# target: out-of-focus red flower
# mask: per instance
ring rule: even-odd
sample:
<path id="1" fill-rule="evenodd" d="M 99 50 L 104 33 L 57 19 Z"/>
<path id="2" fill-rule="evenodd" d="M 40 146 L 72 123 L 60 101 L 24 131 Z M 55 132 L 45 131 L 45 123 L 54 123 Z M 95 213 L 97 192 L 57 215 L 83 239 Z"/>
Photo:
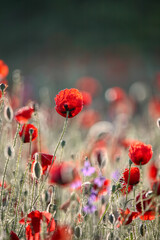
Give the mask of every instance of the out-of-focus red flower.
<path id="1" fill-rule="evenodd" d="M 124 170 L 126 171 L 123 172 L 123 176 L 126 184 L 128 184 L 128 178 L 129 180 L 129 185 L 135 185 L 139 183 L 140 179 L 140 172 L 138 167 L 131 167 L 130 169 L 130 173 L 129 175 L 129 170 L 128 168 Z"/>
<path id="2" fill-rule="evenodd" d="M 149 115 L 154 119 L 155 119 L 159 118 L 160 114 L 160 99 L 159 97 L 155 97 L 151 99 L 148 106 Z"/>
<path id="3" fill-rule="evenodd" d="M 138 217 L 139 213 L 137 212 L 132 212 L 127 208 L 126 210 L 120 209 L 120 215 L 118 219 L 120 223 L 117 227 L 120 227 L 120 225 L 127 225 L 131 223 L 134 219 Z"/>
<path id="4" fill-rule="evenodd" d="M 126 149 L 127 149 L 133 144 L 137 142 L 137 140 L 129 139 L 119 139 L 119 144 L 125 148 Z"/>
<path id="5" fill-rule="evenodd" d="M 127 96 L 123 89 L 122 89 L 118 87 L 114 87 L 109 89 L 108 89 L 105 94 L 106 100 L 108 100 L 110 102 L 117 102 L 123 100 L 125 100 Z"/>
<path id="6" fill-rule="evenodd" d="M 123 177 L 122 178 L 121 177 L 119 181 L 121 184 L 120 192 L 121 191 L 123 195 L 126 195 L 126 193 L 130 193 L 133 188 L 133 185 L 128 185 L 125 181 Z"/>
<path id="7" fill-rule="evenodd" d="M 155 219 L 156 211 L 156 203 L 154 201 L 153 196 L 149 196 L 145 190 L 144 192 L 143 190 L 142 195 L 143 208 L 144 212 L 142 216 L 142 210 L 141 197 L 141 193 L 137 195 L 136 200 L 136 207 L 137 211 L 141 214 L 140 217 L 141 220 L 153 220 Z"/>
<path id="8" fill-rule="evenodd" d="M 19 240 L 19 239 L 16 233 L 12 231 L 10 233 L 10 240 Z"/>
<path id="9" fill-rule="evenodd" d="M 21 131 L 19 133 L 20 138 L 21 138 L 24 143 L 30 142 L 30 136 L 30 132 L 33 131 L 32 135 L 31 136 L 32 136 L 31 141 L 35 140 L 37 138 L 38 134 L 38 130 L 34 125 L 30 124 L 24 124 L 22 127 Z"/>
<path id="10" fill-rule="evenodd" d="M 51 164 L 53 159 L 53 155 L 48 154 L 39 152 L 36 154 L 38 154 L 38 158 L 41 164 L 42 168 L 42 174 L 46 174 L 45 173 L 47 169 Z M 35 155 L 34 153 L 33 158 L 34 160 L 32 161 L 31 172 L 33 171 L 33 167 L 35 162 Z M 56 156 L 54 159 L 55 161 Z"/>
<path id="11" fill-rule="evenodd" d="M 50 240 L 72 240 L 72 231 L 70 227 L 65 225 L 59 226 L 61 225 L 57 225 L 55 231 L 52 236 Z"/>
<path id="12" fill-rule="evenodd" d="M 26 219 L 24 218 L 23 217 L 20 221 L 21 224 L 28 224 L 28 226 L 26 228 L 26 239 L 29 240 L 40 240 L 41 226 L 41 222 L 44 221 L 47 225 L 47 233 L 53 232 L 55 229 L 55 222 L 51 214 L 47 212 L 39 212 L 38 210 L 34 210 L 36 211 L 33 211 L 28 214 Z"/>
<path id="13" fill-rule="evenodd" d="M 52 166 L 49 176 L 50 174 L 50 183 L 54 183 L 63 186 L 67 186 L 80 181 L 80 177 L 76 168 L 72 163 L 68 162 L 57 163 L 56 165 L 55 163 L 53 167 Z"/>
<path id="14" fill-rule="evenodd" d="M 77 89 L 71 88 L 73 89 L 67 89 L 61 90 L 55 98 L 56 107 L 55 108 L 56 110 L 61 116 L 66 117 L 67 113 L 68 111 L 69 113 L 68 117 L 71 118 L 75 116 L 82 110 L 83 106 L 83 98 L 81 93 Z"/>
<path id="15" fill-rule="evenodd" d="M 100 83 L 95 79 L 91 77 L 83 77 L 79 79 L 78 78 L 77 85 L 76 83 L 77 88 L 81 90 L 81 91 L 85 91 L 89 92 L 92 96 L 96 96 L 99 92 L 101 88 Z"/>
<path id="16" fill-rule="evenodd" d="M 96 111 L 92 109 L 89 109 L 84 111 L 79 115 L 79 119 L 78 119 L 81 126 L 85 128 L 89 128 L 93 125 L 100 120 L 100 114 Z"/>
<path id="17" fill-rule="evenodd" d="M 134 143 L 130 146 L 129 153 L 130 154 L 128 154 L 132 162 L 136 164 L 137 165 L 142 165 L 147 164 L 152 157 L 153 152 L 152 151 L 152 147 L 151 145 L 147 145 L 142 142 L 138 141 L 135 143 Z"/>
<path id="18" fill-rule="evenodd" d="M 86 91 L 81 91 L 81 93 L 83 97 L 83 106 L 89 106 L 92 102 L 92 98 L 90 93 Z"/>
<path id="19" fill-rule="evenodd" d="M 151 188 L 155 195 L 156 194 L 157 196 L 160 195 L 160 179 L 158 180 L 156 180 L 152 183 Z"/>
<path id="20" fill-rule="evenodd" d="M 158 172 L 158 168 L 155 163 L 152 163 L 148 168 L 148 175 L 150 180 L 156 180 Z"/>
<path id="21" fill-rule="evenodd" d="M 108 192 L 109 187 L 111 182 L 109 179 L 105 179 L 103 184 L 100 188 L 97 184 L 94 183 L 93 187 L 97 192 L 97 196 L 103 195 L 104 193 Z"/>
<path id="22" fill-rule="evenodd" d="M 20 124 L 24 124 L 28 122 L 28 121 L 32 116 L 33 111 L 34 113 L 34 109 L 33 107 L 25 106 L 27 107 L 23 107 L 18 110 L 15 114 L 15 117 L 16 121 L 20 123 Z"/>
<path id="23" fill-rule="evenodd" d="M 9 69 L 7 65 L 5 64 L 3 60 L 0 60 L 0 79 L 4 79 L 8 74 L 9 73 Z"/>

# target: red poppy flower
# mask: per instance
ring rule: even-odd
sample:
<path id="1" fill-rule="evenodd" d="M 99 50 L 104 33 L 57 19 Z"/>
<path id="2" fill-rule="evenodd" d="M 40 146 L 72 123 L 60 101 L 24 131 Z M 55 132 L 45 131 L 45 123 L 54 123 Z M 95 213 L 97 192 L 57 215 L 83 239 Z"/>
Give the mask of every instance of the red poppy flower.
<path id="1" fill-rule="evenodd" d="M 160 178 L 159 180 L 155 180 L 152 184 L 151 188 L 152 190 L 157 196 L 160 195 Z"/>
<path id="2" fill-rule="evenodd" d="M 28 224 L 28 226 L 26 228 L 26 239 L 29 240 L 40 240 L 41 226 L 41 222 L 44 221 L 47 225 L 47 233 L 53 232 L 55 229 L 55 222 L 53 218 L 52 219 L 52 214 L 51 214 L 47 212 L 39 212 L 38 210 L 34 210 L 36 211 L 33 211 L 28 214 L 26 219 L 24 218 L 23 217 L 20 221 L 21 224 Z"/>
<path id="3" fill-rule="evenodd" d="M 72 88 L 73 89 L 67 89 L 61 90 L 55 98 L 56 107 L 55 108 L 56 110 L 61 116 L 66 117 L 67 113 L 68 111 L 69 113 L 68 117 L 71 118 L 75 116 L 82 110 L 83 106 L 83 98 L 81 93 L 76 89 Z"/>
<path id="4" fill-rule="evenodd" d="M 154 201 L 153 196 L 149 196 L 147 192 L 143 190 L 142 195 L 143 208 L 144 212 L 142 216 L 142 209 L 141 198 L 141 194 L 138 194 L 136 198 L 136 208 L 139 213 L 141 213 L 140 217 L 142 221 L 143 220 L 153 220 L 155 219 L 156 211 L 155 213 L 156 208 L 156 205 Z"/>
<path id="5" fill-rule="evenodd" d="M 94 183 L 93 187 L 97 192 L 97 196 L 103 195 L 104 193 L 108 192 L 109 187 L 111 182 L 109 179 L 105 179 L 103 184 L 100 188 L 97 184 Z M 95 199 L 98 200 L 98 199 L 99 198 Z"/>
<path id="6" fill-rule="evenodd" d="M 153 163 L 149 166 L 148 171 L 148 175 L 150 180 L 156 180 L 158 172 L 158 169 L 155 163 Z"/>
<path id="7" fill-rule="evenodd" d="M 121 226 L 120 225 L 120 224 L 123 225 L 127 225 L 131 223 L 134 219 L 138 217 L 139 213 L 137 212 L 129 212 L 131 211 L 127 208 L 126 210 L 120 209 L 120 215 L 118 219 L 120 223 L 117 227 Z"/>
<path id="8" fill-rule="evenodd" d="M 86 91 L 81 91 L 81 93 L 83 97 L 83 106 L 89 106 L 92 102 L 92 98 L 90 93 Z"/>
<path id="9" fill-rule="evenodd" d="M 63 186 L 67 186 L 69 185 L 80 181 L 80 177 L 77 170 L 73 164 L 66 162 L 61 162 L 63 163 L 56 164 L 51 168 L 50 175 L 50 183 L 54 183 Z"/>
<path id="10" fill-rule="evenodd" d="M 38 155 L 38 157 L 42 167 L 42 174 L 45 174 L 46 171 L 49 165 L 50 166 L 51 164 L 53 159 L 53 155 L 48 154 L 39 152 L 37 153 Z M 31 168 L 31 173 L 33 170 L 33 168 L 35 160 L 35 154 L 34 153 L 33 158 L 34 160 L 33 160 Z M 55 158 L 54 159 L 55 161 Z"/>
<path id="11" fill-rule="evenodd" d="M 130 146 L 129 153 L 130 154 L 128 154 L 132 162 L 136 164 L 136 165 L 140 165 L 140 164 L 142 165 L 147 164 L 152 157 L 153 152 L 152 151 L 152 147 L 151 145 L 147 145 L 142 142 L 138 141 L 135 143 L 134 143 Z"/>
<path id="12" fill-rule="evenodd" d="M 61 226 L 57 225 L 57 226 L 54 233 L 51 238 L 51 240 L 72 240 L 72 231 L 70 227 L 65 225 Z"/>
<path id="13" fill-rule="evenodd" d="M 18 238 L 17 234 L 12 231 L 10 233 L 10 240 L 19 240 L 19 238 Z"/>
<path id="14" fill-rule="evenodd" d="M 0 60 L 0 79 L 1 79 L 5 78 L 8 74 L 9 73 L 9 69 L 7 65 L 5 64 L 3 60 Z"/>
<path id="15" fill-rule="evenodd" d="M 139 183 L 140 177 L 140 172 L 138 167 L 131 167 L 130 169 L 130 173 L 129 175 L 129 170 L 128 168 L 124 170 L 126 171 L 123 172 L 123 176 L 126 184 L 128 184 L 128 177 L 129 179 L 129 185 L 135 185 Z"/>
<path id="16" fill-rule="evenodd" d="M 130 193 L 133 188 L 133 185 L 128 185 L 125 181 L 123 177 L 121 178 L 120 178 L 119 182 L 122 184 L 120 190 L 124 196 L 126 193 Z"/>
<path id="17" fill-rule="evenodd" d="M 28 122 L 28 121 L 31 117 L 33 112 L 34 112 L 34 108 L 32 107 L 27 106 L 25 107 L 20 108 L 15 114 L 15 117 L 16 121 L 20 123 L 20 124 L 24 124 Z"/>
<path id="18" fill-rule="evenodd" d="M 38 134 L 38 130 L 34 125 L 30 124 L 24 124 L 22 127 L 21 132 L 20 130 L 19 135 L 24 143 L 30 142 L 30 136 L 30 132 L 33 131 L 32 135 L 31 136 L 32 136 L 31 141 L 35 140 L 37 138 Z"/>

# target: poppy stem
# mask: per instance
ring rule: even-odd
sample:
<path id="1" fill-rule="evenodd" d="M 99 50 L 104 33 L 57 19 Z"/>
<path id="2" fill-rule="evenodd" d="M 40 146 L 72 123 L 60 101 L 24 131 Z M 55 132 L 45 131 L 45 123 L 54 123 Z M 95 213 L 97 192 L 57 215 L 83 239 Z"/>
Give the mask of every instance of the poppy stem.
<path id="1" fill-rule="evenodd" d="M 130 177 L 131 163 L 129 159 L 129 173 L 127 185 L 127 190 L 126 188 L 127 192 L 126 190 L 126 196 L 125 205 L 124 205 L 126 208 L 128 194 L 128 190 L 130 178 Z"/>
<path id="2" fill-rule="evenodd" d="M 31 209 L 37 201 L 45 185 L 47 179 L 51 170 L 52 166 L 54 162 L 54 157 L 55 159 L 56 154 L 61 142 L 66 131 L 67 126 L 68 122 L 69 111 L 67 111 L 66 117 L 63 128 L 62 132 L 59 139 L 53 155 L 53 159 L 47 174 L 44 180 L 44 182 L 42 182 L 39 188 L 39 192 L 32 204 Z"/>

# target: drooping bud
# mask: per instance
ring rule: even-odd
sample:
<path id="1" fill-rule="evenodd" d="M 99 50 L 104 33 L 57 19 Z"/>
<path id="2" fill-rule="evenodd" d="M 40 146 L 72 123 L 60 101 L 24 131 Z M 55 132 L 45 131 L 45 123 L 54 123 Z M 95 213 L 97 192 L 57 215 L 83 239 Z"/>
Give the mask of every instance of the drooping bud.
<path id="1" fill-rule="evenodd" d="M 50 203 L 47 208 L 47 212 L 52 213 L 50 214 L 55 214 L 56 212 L 57 206 L 54 204 Z"/>

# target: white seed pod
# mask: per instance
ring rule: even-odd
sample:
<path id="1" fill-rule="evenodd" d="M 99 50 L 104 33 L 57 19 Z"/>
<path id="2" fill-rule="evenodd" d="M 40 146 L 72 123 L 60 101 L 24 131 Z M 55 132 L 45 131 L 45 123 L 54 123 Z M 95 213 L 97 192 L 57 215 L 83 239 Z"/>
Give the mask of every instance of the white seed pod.
<path id="1" fill-rule="evenodd" d="M 4 152 L 4 156 L 7 158 L 13 159 L 15 155 L 15 152 L 13 147 L 11 146 L 13 145 L 9 145 L 5 147 Z"/>
<path id="2" fill-rule="evenodd" d="M 13 111 L 11 107 L 12 106 L 6 105 L 4 109 L 4 116 L 7 122 L 11 122 L 13 118 Z"/>
<path id="3" fill-rule="evenodd" d="M 41 164 L 37 161 L 35 161 L 33 167 L 33 177 L 37 179 L 40 179 L 42 174 L 42 168 Z"/>

